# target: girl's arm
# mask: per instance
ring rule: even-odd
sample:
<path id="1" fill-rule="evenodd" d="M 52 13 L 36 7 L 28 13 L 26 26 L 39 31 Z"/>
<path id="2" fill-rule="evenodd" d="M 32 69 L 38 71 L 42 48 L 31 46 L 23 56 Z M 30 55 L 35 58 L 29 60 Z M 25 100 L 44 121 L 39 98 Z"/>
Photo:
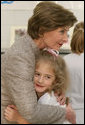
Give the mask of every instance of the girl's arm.
<path id="1" fill-rule="evenodd" d="M 5 110 L 5 118 L 9 121 L 13 121 L 18 123 L 19 124 L 30 124 L 28 121 L 21 116 L 16 107 L 17 106 L 11 105 L 7 106 L 7 108 Z"/>
<path id="2" fill-rule="evenodd" d="M 17 121 L 18 124 L 30 124 L 28 121 L 21 116 L 20 117 Z"/>

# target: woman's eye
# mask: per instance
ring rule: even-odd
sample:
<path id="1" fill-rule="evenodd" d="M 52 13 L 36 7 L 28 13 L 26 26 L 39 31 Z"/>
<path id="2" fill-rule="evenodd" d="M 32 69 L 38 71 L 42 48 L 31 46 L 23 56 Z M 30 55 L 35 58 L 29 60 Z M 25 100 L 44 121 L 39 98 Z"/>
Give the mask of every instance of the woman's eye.
<path id="1" fill-rule="evenodd" d="M 59 31 L 62 33 L 64 33 L 64 30 Z"/>

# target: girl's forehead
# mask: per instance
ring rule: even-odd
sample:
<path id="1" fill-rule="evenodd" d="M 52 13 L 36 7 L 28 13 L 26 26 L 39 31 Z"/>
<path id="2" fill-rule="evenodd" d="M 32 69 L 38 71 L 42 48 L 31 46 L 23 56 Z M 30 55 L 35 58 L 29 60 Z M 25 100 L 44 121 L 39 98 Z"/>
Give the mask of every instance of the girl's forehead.
<path id="1" fill-rule="evenodd" d="M 42 60 L 38 60 L 38 63 L 37 61 L 36 66 L 42 66 L 40 65 L 44 66 L 48 66 L 49 68 L 49 65 L 52 69 L 53 65 L 52 67 L 52 62 L 48 60 L 46 60 L 40 59 Z"/>
<path id="2" fill-rule="evenodd" d="M 37 65 L 35 69 L 35 71 L 44 75 L 48 75 L 55 76 L 55 72 L 52 66 L 51 66 L 46 63 L 44 64 L 46 65 L 42 65 L 41 63 Z"/>
<path id="3" fill-rule="evenodd" d="M 37 62 L 35 69 L 38 70 L 36 69 L 40 70 L 47 69 L 45 71 L 53 72 L 54 73 L 55 72 L 55 68 L 53 64 L 48 61 L 49 62 L 44 61 L 41 61 Z"/>
<path id="4" fill-rule="evenodd" d="M 41 60 L 37 62 L 36 65 L 38 67 L 43 67 L 41 68 L 45 67 L 49 67 L 50 69 L 54 67 L 53 66 L 51 62 L 49 61 L 43 60 Z"/>

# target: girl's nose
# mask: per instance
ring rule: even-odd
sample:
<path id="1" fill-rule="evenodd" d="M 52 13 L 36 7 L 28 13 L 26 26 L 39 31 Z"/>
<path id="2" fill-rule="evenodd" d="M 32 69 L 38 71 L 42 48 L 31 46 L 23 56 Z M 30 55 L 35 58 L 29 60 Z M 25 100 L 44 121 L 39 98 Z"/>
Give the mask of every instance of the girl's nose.
<path id="1" fill-rule="evenodd" d="M 40 84 L 41 82 L 42 84 L 43 79 L 43 76 L 40 76 L 38 80 Z"/>

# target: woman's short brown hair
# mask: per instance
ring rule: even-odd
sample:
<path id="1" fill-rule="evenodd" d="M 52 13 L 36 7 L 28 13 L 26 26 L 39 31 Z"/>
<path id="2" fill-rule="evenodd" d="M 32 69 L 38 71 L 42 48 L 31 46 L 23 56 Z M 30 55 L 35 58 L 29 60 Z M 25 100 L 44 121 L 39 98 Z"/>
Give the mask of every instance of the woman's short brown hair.
<path id="1" fill-rule="evenodd" d="M 66 9 L 60 5 L 59 5 L 54 2 L 49 1 L 51 2 L 49 2 L 45 1 L 47 2 L 43 1 L 45 2 L 40 2 L 35 8 L 33 12 L 33 14 L 31 18 L 29 19 L 28 23 L 28 27 L 27 32 L 33 39 L 37 39 L 46 32 L 52 31 L 60 27 L 67 26 L 73 26 L 74 24 L 77 20 L 73 13 L 71 12 L 67 9 Z"/>
<path id="2" fill-rule="evenodd" d="M 71 49 L 73 53 L 80 54 L 84 51 L 84 22 L 81 22 L 77 24 L 76 25 L 74 29 L 72 38 L 70 46 L 71 46 Z"/>
<path id="3" fill-rule="evenodd" d="M 36 59 L 35 67 L 37 67 L 40 63 L 44 61 L 46 64 L 46 61 L 49 66 L 50 64 L 50 66 L 53 70 L 53 71 L 55 74 L 55 81 L 54 82 L 48 91 L 49 92 L 51 92 L 53 89 L 53 91 L 59 93 L 57 94 L 65 93 L 68 88 L 69 82 L 69 77 L 66 64 L 64 60 L 61 56 L 58 55 L 57 57 L 53 55 L 47 51 L 45 51 L 41 50 L 39 54 L 38 52 L 38 56 L 37 54 L 35 61 Z"/>

